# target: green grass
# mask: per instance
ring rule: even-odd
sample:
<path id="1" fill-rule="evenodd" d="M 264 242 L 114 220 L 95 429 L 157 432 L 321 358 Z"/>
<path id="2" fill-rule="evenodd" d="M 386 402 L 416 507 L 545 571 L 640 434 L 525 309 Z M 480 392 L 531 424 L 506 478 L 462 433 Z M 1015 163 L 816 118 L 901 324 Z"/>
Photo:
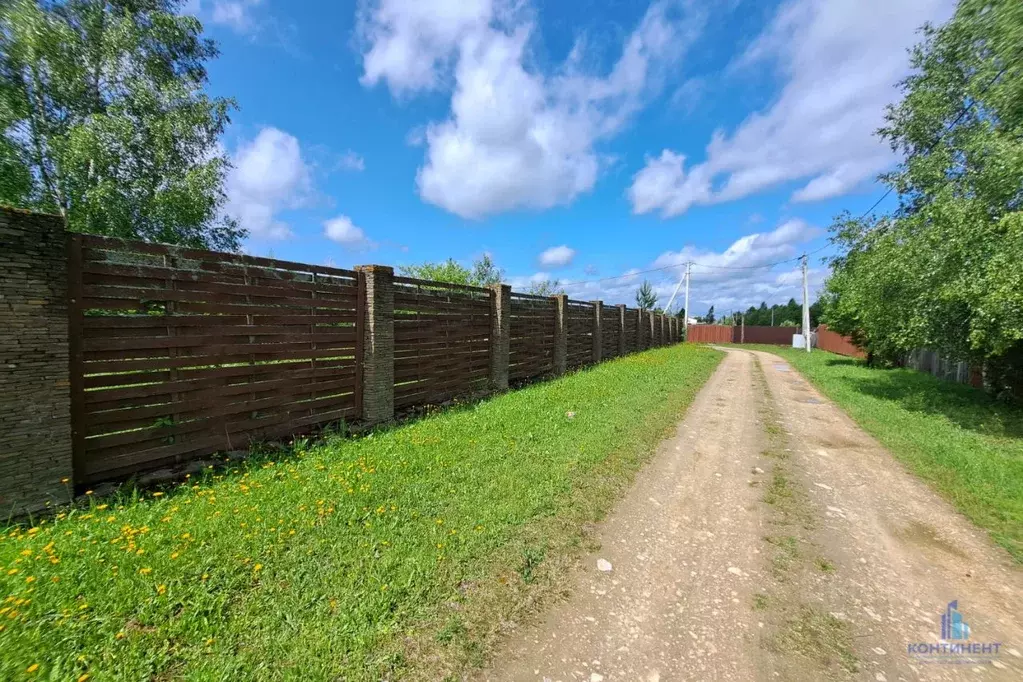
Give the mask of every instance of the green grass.
<path id="1" fill-rule="evenodd" d="M 704 348 L 675 346 L 646 352 L 357 439 L 333 437 L 311 446 L 305 442 L 168 489 L 92 501 L 32 527 L 13 526 L 0 531 L 0 679 L 140 680 L 391 679 L 409 675 L 437 679 L 483 662 L 502 620 L 521 619 L 561 592 L 564 569 L 586 544 L 586 529 L 611 506 L 717 365 L 721 354 Z"/>
<path id="2" fill-rule="evenodd" d="M 744 347 L 774 353 L 785 359 L 922 479 L 929 483 L 974 523 L 983 528 L 1018 561 L 1023 562 L 1023 409 L 996 402 L 979 389 L 940 380 L 930 375 L 908 369 L 868 369 L 863 362 L 821 351 L 809 354 L 789 348 L 748 345 Z"/>

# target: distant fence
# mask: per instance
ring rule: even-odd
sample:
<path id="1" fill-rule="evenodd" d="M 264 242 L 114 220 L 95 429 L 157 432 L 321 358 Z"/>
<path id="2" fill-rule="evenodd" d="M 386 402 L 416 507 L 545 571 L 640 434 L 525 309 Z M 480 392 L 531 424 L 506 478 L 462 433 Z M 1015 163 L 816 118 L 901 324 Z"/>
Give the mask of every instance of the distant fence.
<path id="1" fill-rule="evenodd" d="M 0 510 L 26 510 L 67 497 L 62 479 L 69 474 L 78 487 L 173 465 L 219 451 L 244 449 L 254 440 L 282 438 L 341 420 L 380 424 L 409 409 L 504 389 L 680 339 L 679 320 L 651 312 L 558 296 L 547 298 L 512 292 L 509 286 L 471 287 L 396 276 L 388 266 L 363 266 L 349 270 L 92 236 L 65 235 L 61 219 L 0 208 L 0 346 L 7 356 L 0 372 L 0 444 Z"/>
<path id="2" fill-rule="evenodd" d="M 792 342 L 792 335 L 798 332 L 798 327 L 745 326 L 711 325 L 688 325 L 688 341 L 695 343 L 743 343 L 781 345 L 790 346 Z"/>

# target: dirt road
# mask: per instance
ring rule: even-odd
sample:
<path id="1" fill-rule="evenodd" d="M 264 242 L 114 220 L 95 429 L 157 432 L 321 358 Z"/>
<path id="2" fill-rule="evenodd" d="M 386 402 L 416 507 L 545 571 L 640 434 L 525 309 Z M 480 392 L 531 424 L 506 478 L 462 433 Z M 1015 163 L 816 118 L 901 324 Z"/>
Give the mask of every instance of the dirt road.
<path id="1" fill-rule="evenodd" d="M 809 680 L 836 679 L 891 680 L 1023 680 L 1023 571 L 944 501 L 908 473 L 891 456 L 780 359 L 769 354 L 730 350 L 672 437 L 668 439 L 600 529 L 601 551 L 586 558 L 569 582 L 570 597 L 544 615 L 542 621 L 513 632 L 491 668 L 479 677 L 490 680 Z M 939 651 L 943 613 L 969 624 L 969 639 L 948 642 L 969 645 L 968 654 Z"/>

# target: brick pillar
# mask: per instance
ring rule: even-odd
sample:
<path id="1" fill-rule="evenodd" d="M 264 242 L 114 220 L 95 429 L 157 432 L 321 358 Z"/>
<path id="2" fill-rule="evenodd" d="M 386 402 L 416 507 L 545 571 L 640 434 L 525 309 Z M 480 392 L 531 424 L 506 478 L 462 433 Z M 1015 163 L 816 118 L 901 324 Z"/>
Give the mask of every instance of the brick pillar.
<path id="1" fill-rule="evenodd" d="M 50 504 L 68 501 L 73 469 L 70 399 L 68 254 L 64 224 L 60 217 L 0 208 L 0 518 L 40 510 Z"/>
<path id="2" fill-rule="evenodd" d="M 636 314 L 637 318 L 636 333 L 636 351 L 641 351 L 646 348 L 645 341 L 646 334 L 645 331 L 645 311 L 639 309 Z"/>
<path id="3" fill-rule="evenodd" d="M 617 319 L 618 333 L 617 337 L 618 343 L 618 356 L 620 357 L 625 355 L 626 350 L 626 306 L 622 304 L 617 305 L 618 310 Z"/>
<path id="4" fill-rule="evenodd" d="M 491 285 L 491 323 L 490 346 L 490 373 L 491 389 L 501 391 L 508 389 L 509 377 L 510 329 L 511 325 L 511 286 L 502 284 Z"/>
<path id="5" fill-rule="evenodd" d="M 567 295 L 562 294 L 553 297 L 556 306 L 555 315 L 554 362 L 554 373 L 557 375 L 564 374 L 567 369 Z"/>
<path id="6" fill-rule="evenodd" d="M 394 296 L 393 269 L 387 266 L 367 265 L 355 267 L 365 278 L 365 304 L 363 339 L 362 390 L 363 420 L 369 424 L 383 423 L 392 420 L 394 415 Z"/>
<path id="7" fill-rule="evenodd" d="M 602 330 L 603 318 L 603 302 L 598 300 L 593 302 L 594 306 L 593 335 L 592 339 L 593 357 L 593 362 L 598 363 L 602 361 Z"/>

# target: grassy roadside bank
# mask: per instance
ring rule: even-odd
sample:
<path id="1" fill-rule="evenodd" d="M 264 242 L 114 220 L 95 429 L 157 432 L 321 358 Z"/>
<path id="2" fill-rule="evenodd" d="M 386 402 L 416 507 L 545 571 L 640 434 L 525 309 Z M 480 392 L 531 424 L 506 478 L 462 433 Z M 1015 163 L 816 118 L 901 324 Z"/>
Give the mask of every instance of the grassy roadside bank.
<path id="1" fill-rule="evenodd" d="M 925 480 L 977 525 L 989 531 L 993 539 L 1018 561 L 1023 563 L 1023 409 L 998 403 L 977 389 L 940 380 L 928 374 L 908 369 L 886 370 L 867 369 L 863 362 L 821 351 L 809 354 L 789 348 L 746 344 L 744 348 L 769 352 L 784 358 L 919 477 Z"/>
<path id="2" fill-rule="evenodd" d="M 240 679 L 350 680 L 408 676 L 435 678 L 483 662 L 501 620 L 522 617 L 559 590 L 558 576 L 585 540 L 584 526 L 605 513 L 715 368 L 721 355 L 707 348 L 675 346 L 639 354 L 355 440 L 336 438 L 255 459 L 231 471 L 145 495 L 99 500 L 32 528 L 7 527 L 0 537 L 0 679 Z"/>

